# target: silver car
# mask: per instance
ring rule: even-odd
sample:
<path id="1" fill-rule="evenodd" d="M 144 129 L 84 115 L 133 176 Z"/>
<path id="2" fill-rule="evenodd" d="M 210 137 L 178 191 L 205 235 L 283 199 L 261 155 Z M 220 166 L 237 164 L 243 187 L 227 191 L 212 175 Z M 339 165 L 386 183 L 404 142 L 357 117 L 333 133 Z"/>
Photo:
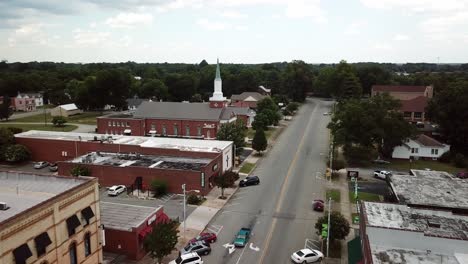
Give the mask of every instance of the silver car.
<path id="1" fill-rule="evenodd" d="M 41 169 L 46 167 L 49 166 L 49 163 L 45 161 L 40 161 L 34 164 L 34 166 L 35 169 Z"/>
<path id="2" fill-rule="evenodd" d="M 183 255 L 183 254 L 195 252 L 199 254 L 200 255 L 208 255 L 211 251 L 211 247 L 207 244 L 206 244 L 202 241 L 198 241 L 194 243 L 190 243 L 185 247 L 181 250 L 181 254 Z"/>

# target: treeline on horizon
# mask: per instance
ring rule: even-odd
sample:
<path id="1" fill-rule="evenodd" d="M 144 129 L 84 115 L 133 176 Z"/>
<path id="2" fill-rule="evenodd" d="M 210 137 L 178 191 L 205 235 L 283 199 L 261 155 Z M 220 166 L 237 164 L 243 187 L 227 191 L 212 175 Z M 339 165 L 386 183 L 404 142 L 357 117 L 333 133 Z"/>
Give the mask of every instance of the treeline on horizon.
<path id="1" fill-rule="evenodd" d="M 125 99 L 136 96 L 140 98 L 150 98 L 167 101 L 206 101 L 212 93 L 216 64 L 209 64 L 204 60 L 198 64 L 168 63 L 137 63 L 133 62 L 113 63 L 63 63 L 47 62 L 9 63 L 5 61 L 0 62 L 0 95 L 14 97 L 19 92 L 44 92 L 45 98 L 55 105 L 72 102 L 86 110 L 102 109 L 106 105 L 113 105 L 118 109 L 125 109 Z M 339 97 L 369 95 L 373 84 L 414 85 L 434 85 L 435 93 L 447 87 L 450 83 L 461 80 L 468 81 L 468 64 L 449 64 L 415 63 L 398 64 L 392 63 L 349 63 L 342 61 L 336 64 L 307 64 L 301 61 L 259 64 L 221 64 L 221 76 L 223 80 L 223 91 L 226 97 L 248 91 L 257 91 L 259 84 L 271 89 L 273 94 L 286 96 L 295 101 L 303 101 L 309 92 L 319 96 L 341 98 Z"/>

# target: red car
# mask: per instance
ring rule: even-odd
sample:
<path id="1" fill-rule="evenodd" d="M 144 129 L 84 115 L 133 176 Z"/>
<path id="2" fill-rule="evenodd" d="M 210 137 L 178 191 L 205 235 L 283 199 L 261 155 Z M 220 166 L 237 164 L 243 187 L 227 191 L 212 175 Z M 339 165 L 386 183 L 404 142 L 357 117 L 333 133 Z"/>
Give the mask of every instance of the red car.
<path id="1" fill-rule="evenodd" d="M 318 211 L 323 212 L 324 210 L 324 201 L 319 199 L 317 199 L 312 202 L 313 209 L 314 211 Z"/>
<path id="2" fill-rule="evenodd" d="M 217 238 L 216 234 L 212 233 L 201 233 L 198 236 L 190 240 L 190 243 L 194 243 L 198 241 L 202 241 L 208 244 L 216 242 Z"/>

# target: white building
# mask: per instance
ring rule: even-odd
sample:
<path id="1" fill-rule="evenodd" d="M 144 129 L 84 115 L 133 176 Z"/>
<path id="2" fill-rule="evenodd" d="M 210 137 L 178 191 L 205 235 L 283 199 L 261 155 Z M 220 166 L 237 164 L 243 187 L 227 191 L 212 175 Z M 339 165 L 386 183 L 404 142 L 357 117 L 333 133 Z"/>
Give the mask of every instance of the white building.
<path id="1" fill-rule="evenodd" d="M 74 104 L 67 104 L 63 105 L 60 105 L 56 107 L 51 110 L 51 116 L 62 116 L 66 117 L 82 113 L 82 110 L 78 109 L 78 107 Z"/>
<path id="2" fill-rule="evenodd" d="M 412 158 L 417 159 L 422 158 L 437 159 L 444 153 L 450 151 L 450 146 L 442 143 L 428 136 L 421 134 L 417 138 L 413 139 L 408 138 L 402 145 L 395 147 L 392 154 L 392 158 L 401 159 L 408 159 Z"/>

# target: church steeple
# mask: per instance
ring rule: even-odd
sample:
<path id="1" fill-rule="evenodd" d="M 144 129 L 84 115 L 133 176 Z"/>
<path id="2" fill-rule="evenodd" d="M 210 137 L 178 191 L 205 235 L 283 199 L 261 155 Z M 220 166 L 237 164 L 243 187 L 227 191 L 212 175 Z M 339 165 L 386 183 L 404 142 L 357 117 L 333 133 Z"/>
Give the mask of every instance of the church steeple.
<path id="1" fill-rule="evenodd" d="M 214 89 L 213 96 L 209 98 L 211 108 L 212 107 L 216 107 L 216 108 L 220 107 L 224 107 L 226 103 L 226 97 L 223 96 L 222 87 L 222 81 L 220 73 L 219 60 L 218 58 L 217 60 L 216 75 L 214 81 Z"/>

